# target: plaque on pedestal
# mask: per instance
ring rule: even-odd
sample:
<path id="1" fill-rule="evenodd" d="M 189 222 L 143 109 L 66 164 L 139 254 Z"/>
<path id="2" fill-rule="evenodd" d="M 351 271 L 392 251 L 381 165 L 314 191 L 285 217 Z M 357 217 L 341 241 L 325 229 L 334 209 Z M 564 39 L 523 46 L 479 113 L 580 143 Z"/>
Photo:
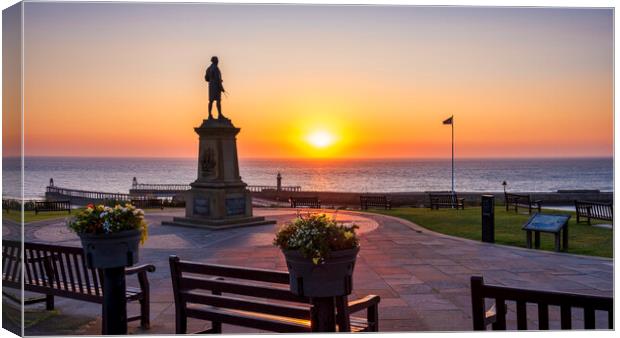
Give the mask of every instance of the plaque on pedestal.
<path id="1" fill-rule="evenodd" d="M 195 131 L 199 136 L 198 168 L 196 180 L 190 184 L 191 188 L 185 193 L 186 209 L 186 217 L 176 217 L 170 222 L 161 222 L 166 225 L 198 227 L 212 229 L 222 229 L 235 227 L 272 224 L 276 222 L 267 220 L 263 217 L 253 217 L 251 195 L 246 188 L 247 184 L 243 182 L 239 174 L 239 168 L 236 144 L 236 136 L 241 129 L 235 127 L 229 119 L 206 119 Z"/>

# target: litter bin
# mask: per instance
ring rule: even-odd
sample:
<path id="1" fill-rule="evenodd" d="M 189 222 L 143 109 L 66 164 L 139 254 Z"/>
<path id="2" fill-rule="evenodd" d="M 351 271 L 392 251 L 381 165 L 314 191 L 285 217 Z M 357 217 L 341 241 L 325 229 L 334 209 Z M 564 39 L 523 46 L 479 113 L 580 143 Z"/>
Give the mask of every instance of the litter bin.
<path id="1" fill-rule="evenodd" d="M 494 218 L 494 195 L 482 195 L 481 205 L 482 217 L 482 242 L 494 243 L 494 225 L 495 227 Z"/>

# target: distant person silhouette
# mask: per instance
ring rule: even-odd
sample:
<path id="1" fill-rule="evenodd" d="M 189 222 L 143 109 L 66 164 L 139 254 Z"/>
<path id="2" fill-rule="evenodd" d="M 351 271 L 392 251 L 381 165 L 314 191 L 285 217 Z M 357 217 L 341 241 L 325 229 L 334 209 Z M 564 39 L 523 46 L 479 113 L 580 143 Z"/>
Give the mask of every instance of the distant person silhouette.
<path id="1" fill-rule="evenodd" d="M 211 59 L 212 64 L 207 68 L 205 75 L 205 79 L 209 84 L 209 100 L 208 109 L 209 119 L 213 119 L 212 113 L 212 109 L 213 101 L 216 101 L 216 105 L 218 113 L 218 119 L 228 119 L 222 114 L 221 103 L 221 93 L 225 91 L 222 82 L 223 82 L 220 70 L 219 71 L 218 65 L 219 61 L 217 56 L 213 56 Z"/>

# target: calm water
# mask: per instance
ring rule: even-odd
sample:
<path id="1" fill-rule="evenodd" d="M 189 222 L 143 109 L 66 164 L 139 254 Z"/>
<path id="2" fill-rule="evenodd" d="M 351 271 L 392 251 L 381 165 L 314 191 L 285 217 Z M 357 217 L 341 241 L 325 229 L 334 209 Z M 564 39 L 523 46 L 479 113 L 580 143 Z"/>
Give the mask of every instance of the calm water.
<path id="1" fill-rule="evenodd" d="M 394 160 L 247 160 L 240 160 L 240 171 L 245 182 L 251 185 L 275 185 L 277 172 L 281 171 L 284 185 L 300 185 L 305 190 L 350 191 L 365 192 L 400 192 L 450 189 L 450 160 Z M 42 197 L 49 178 L 53 177 L 56 185 L 71 188 L 112 192 L 128 192 L 134 175 L 142 183 L 189 183 L 196 178 L 197 164 L 195 159 L 132 159 L 110 158 L 25 158 L 25 194 L 27 198 Z M 613 191 L 613 158 L 598 158 L 594 159 L 508 159 L 456 160 L 456 190 L 461 191 L 502 191 L 501 181 L 506 180 L 513 191 L 555 191 L 559 189 L 598 189 L 602 191 Z M 5 159 L 3 165 L 3 179 L 19 181 L 18 162 L 14 159 Z M 3 182 L 3 196 L 17 196 L 19 191 L 14 185 Z"/>

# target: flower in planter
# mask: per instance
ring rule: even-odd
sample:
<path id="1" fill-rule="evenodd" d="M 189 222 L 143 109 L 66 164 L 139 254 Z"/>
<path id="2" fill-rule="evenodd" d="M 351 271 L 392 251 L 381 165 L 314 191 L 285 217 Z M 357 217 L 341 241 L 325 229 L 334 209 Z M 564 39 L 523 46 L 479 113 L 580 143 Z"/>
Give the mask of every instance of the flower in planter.
<path id="1" fill-rule="evenodd" d="M 289 250 L 297 250 L 306 258 L 311 259 L 315 265 L 321 264 L 329 257 L 331 252 L 334 251 L 358 248 L 359 242 L 355 231 L 359 227 L 354 224 L 347 226 L 339 223 L 333 218 L 329 218 L 324 214 L 309 214 L 304 217 L 299 213 L 296 219 L 282 227 L 277 233 L 273 243 L 284 251 Z"/>
<path id="2" fill-rule="evenodd" d="M 87 207 L 68 220 L 67 224 L 70 229 L 79 234 L 105 234 L 116 233 L 128 230 L 140 230 L 141 235 L 140 240 L 141 245 L 147 239 L 148 233 L 147 223 L 144 218 L 144 211 L 128 203 L 123 206 L 118 204 L 113 207 L 108 207 L 101 204 L 99 205 L 88 204 Z"/>

